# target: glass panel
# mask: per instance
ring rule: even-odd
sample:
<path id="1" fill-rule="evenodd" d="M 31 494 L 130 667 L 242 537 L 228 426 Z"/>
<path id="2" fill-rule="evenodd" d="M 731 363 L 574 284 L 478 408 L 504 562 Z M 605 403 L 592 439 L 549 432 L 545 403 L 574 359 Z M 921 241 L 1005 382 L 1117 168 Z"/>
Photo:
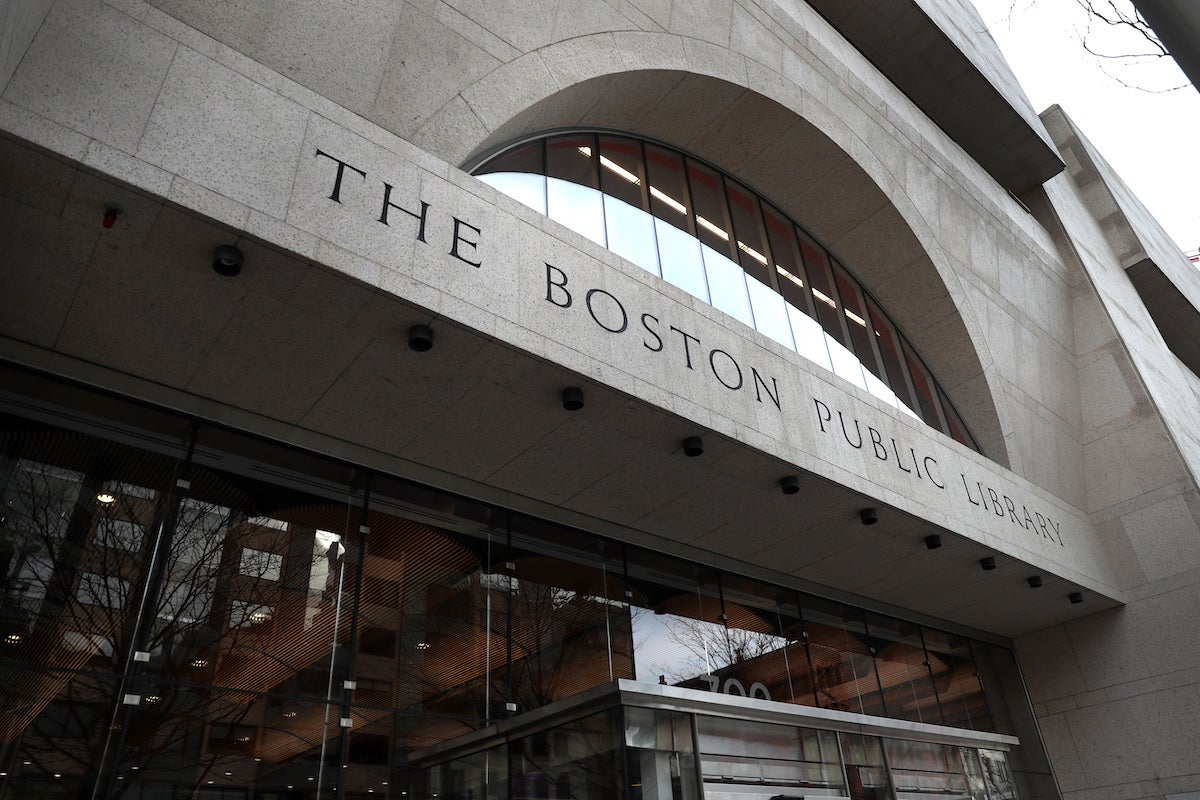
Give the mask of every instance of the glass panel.
<path id="1" fill-rule="evenodd" d="M 982 749 L 976 752 L 980 762 L 980 782 L 987 800 L 1016 800 L 1018 796 L 1012 771 L 1005 753 L 1001 751 Z"/>
<path id="2" fill-rule="evenodd" d="M 899 402 L 905 409 L 914 414 L 915 402 L 908 375 L 903 360 L 899 336 L 893 324 L 871 299 L 867 297 L 866 301 L 870 319 L 884 366 L 888 384 Z"/>
<path id="3" fill-rule="evenodd" d="M 868 613 L 867 622 L 879 678 L 883 689 L 885 707 L 890 718 L 937 724 L 942 724 L 943 720 L 934 685 L 934 665 L 926 657 L 919 626 L 881 615 Z M 936 670 L 943 671 L 945 667 L 939 662 Z"/>
<path id="4" fill-rule="evenodd" d="M 637 210 L 648 211 L 648 195 L 646 189 L 645 163 L 642 157 L 640 144 L 637 140 L 621 137 L 602 135 L 599 138 L 600 187 L 605 194 L 624 203 Z"/>
<path id="5" fill-rule="evenodd" d="M 482 181 L 540 213 L 546 215 L 546 178 L 541 175 L 537 175 L 514 173 L 493 173 L 479 176 Z"/>
<path id="6" fill-rule="evenodd" d="M 990 712 L 967 640 L 951 634 L 924 628 L 923 636 L 945 724 L 957 727 L 979 730 L 993 730 Z"/>
<path id="7" fill-rule="evenodd" d="M 861 611 L 809 598 L 804 605 L 805 628 L 808 634 L 809 653 L 813 666 L 817 702 L 821 707 L 883 716 L 885 712 L 879 697 L 879 685 Z"/>
<path id="8" fill-rule="evenodd" d="M 713 672 L 722 664 L 731 663 L 731 645 L 720 620 L 721 608 L 716 586 L 709 575 L 702 581 L 699 567 L 645 551 L 631 548 L 629 552 L 629 577 L 632 600 L 632 622 L 636 668 L 640 680 L 720 692 L 722 680 Z"/>
<path id="9" fill-rule="evenodd" d="M 602 245 L 606 244 L 602 196 L 598 188 L 597 159 L 595 137 L 588 134 L 552 137 L 547 140 L 547 200 L 548 216 Z"/>
<path id="10" fill-rule="evenodd" d="M 606 230 L 609 249 L 650 272 L 661 276 L 659 265 L 653 218 L 650 214 L 611 197 L 604 196 L 604 207 Z"/>
<path id="11" fill-rule="evenodd" d="M 699 794 L 690 715 L 679 713 L 627 707 L 624 711 L 625 723 L 626 762 L 630 771 L 628 783 L 630 800 L 697 800 Z"/>
<path id="12" fill-rule="evenodd" d="M 691 201 L 684 170 L 682 158 L 674 152 L 646 143 L 645 148 L 651 210 L 654 216 L 676 228 L 694 236 L 695 232 L 693 218 L 689 210 Z M 661 233 L 659 239 L 662 248 Z"/>
<path id="13" fill-rule="evenodd" d="M 884 743 L 898 800 L 917 800 L 936 797 L 946 800 L 973 800 L 958 747 L 947 745 L 885 738 Z"/>
<path id="14" fill-rule="evenodd" d="M 584 187 L 574 183 L 551 177 L 547 179 L 547 192 L 549 217 L 603 246 L 606 244 L 603 197 L 598 190 Z"/>
<path id="15" fill-rule="evenodd" d="M 764 800 L 781 797 L 845 797 L 845 783 L 839 756 L 837 736 L 834 732 L 732 719 L 696 716 L 697 734 L 706 800 Z"/>
<path id="16" fill-rule="evenodd" d="M 844 347 L 848 345 L 847 335 L 843 327 L 842 312 L 825 251 L 805 235 L 798 233 L 803 258 L 810 281 L 817 318 L 823 328 L 836 342 Z"/>
<path id="17" fill-rule="evenodd" d="M 620 709 L 614 709 L 514 741 L 511 748 L 511 797 L 515 800 L 610 800 L 620 796 L 626 781 L 624 776 Z"/>
<path id="18" fill-rule="evenodd" d="M 772 271 L 769 267 L 771 256 L 763 226 L 763 219 L 759 211 L 757 196 L 736 182 L 726 178 L 726 190 L 734 226 L 737 253 L 740 263 L 747 274 L 762 283 L 770 285 L 772 278 Z"/>
<path id="19" fill-rule="evenodd" d="M 729 259 L 735 258 L 729 218 L 720 175 L 714 171 L 690 159 L 686 159 L 689 182 L 696 218 L 696 234 L 703 243 Z"/>
<path id="20" fill-rule="evenodd" d="M 787 307 L 789 319 L 795 339 L 797 352 L 816 364 L 832 372 L 832 363 L 827 338 L 819 323 L 810 316 L 788 302 Z"/>
<path id="21" fill-rule="evenodd" d="M 701 244 L 695 237 L 660 219 L 655 219 L 655 227 L 663 278 L 704 301 L 709 303 L 709 294 L 701 256 Z"/>
<path id="22" fill-rule="evenodd" d="M 746 276 L 740 266 L 725 256 L 706 245 L 701 246 L 713 306 L 729 314 L 750 327 L 755 326 L 746 286 Z"/>
<path id="23" fill-rule="evenodd" d="M 811 296 L 805 282 L 807 280 L 793 223 L 783 214 L 768 204 L 762 203 L 763 219 L 770 244 L 770 249 L 779 291 L 787 301 L 809 317 L 815 317 Z"/>
<path id="24" fill-rule="evenodd" d="M 935 385 L 931 376 L 921 361 L 916 356 L 906 342 L 902 342 L 903 351 L 918 403 L 918 410 L 925 423 L 945 433 L 946 429 L 944 421 L 940 415 L 940 404 L 937 400 Z"/>
<path id="25" fill-rule="evenodd" d="M 795 642 L 784 634 L 785 623 L 777 602 L 777 595 L 792 596 L 787 592 L 780 592 L 773 587 L 742 577 L 723 574 L 721 578 L 721 596 L 730 658 L 718 664 L 715 674 L 721 681 L 721 688 L 725 693 L 767 700 L 794 701 L 794 693 L 791 685 L 790 660 L 804 657 Z"/>
<path id="26" fill-rule="evenodd" d="M 949 401 L 943 390 L 938 386 L 938 395 L 941 408 L 948 426 L 951 437 L 960 443 L 977 450 L 977 446 L 957 412 Z"/>
<path id="27" fill-rule="evenodd" d="M 485 182 L 542 214 L 546 214 L 546 182 L 544 176 L 543 141 L 537 141 L 512 149 L 489 161 L 478 169 L 476 173 Z"/>
<path id="28" fill-rule="evenodd" d="M 555 550 L 560 553 L 569 539 L 567 533 L 542 521 L 516 516 L 514 520 L 514 546 L 509 555 L 514 580 L 511 596 L 513 621 L 512 654 L 509 695 L 522 713 L 622 677 L 632 677 L 632 668 L 621 627 L 616 628 L 621 644 L 615 652 L 609 649 L 614 604 L 627 620 L 620 584 L 610 579 L 598 556 L 575 551 L 570 560 L 546 554 L 538 533 L 558 534 Z"/>
<path id="29" fill-rule="evenodd" d="M 868 313 L 859 287 L 835 260 L 832 264 L 840 298 L 842 302 L 846 325 L 854 351 L 862 363 L 875 377 L 883 379 L 885 375 L 876 354 L 873 333 L 869 327 Z"/>
<path id="30" fill-rule="evenodd" d="M 750 297 L 755 326 L 757 330 L 791 350 L 796 350 L 789 322 L 787 307 L 783 297 L 747 274 L 746 284 Z"/>
<path id="31" fill-rule="evenodd" d="M 601 135 L 599 139 L 600 151 L 599 159 L 601 188 L 605 195 L 604 203 L 608 248 L 654 274 L 661 274 L 659 269 L 653 217 L 648 213 L 648 194 L 646 190 L 645 163 L 642 157 L 640 143 L 632 139 Z"/>
<path id="32" fill-rule="evenodd" d="M 432 767 L 426 774 L 411 776 L 410 781 L 405 783 L 406 789 L 401 789 L 400 797 L 435 798 L 442 800 L 508 800 L 508 746 L 505 744 Z M 397 797 L 396 792 L 384 796 Z"/>
<path id="33" fill-rule="evenodd" d="M 885 763 L 880 740 L 876 737 L 855 734 L 841 733 L 840 737 L 843 759 L 847 781 L 847 789 L 850 800 L 895 800 L 889 775 Z"/>

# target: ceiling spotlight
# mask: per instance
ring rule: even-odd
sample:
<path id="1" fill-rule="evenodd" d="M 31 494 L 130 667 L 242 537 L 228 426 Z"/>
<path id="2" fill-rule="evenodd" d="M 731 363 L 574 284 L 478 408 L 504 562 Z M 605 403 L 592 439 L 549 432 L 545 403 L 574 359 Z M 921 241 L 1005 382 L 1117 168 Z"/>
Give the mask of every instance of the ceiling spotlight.
<path id="1" fill-rule="evenodd" d="M 562 400 L 562 406 L 565 410 L 572 411 L 576 411 L 584 408 L 584 399 L 581 387 L 571 386 L 563 389 L 561 394 Z"/>
<path id="2" fill-rule="evenodd" d="M 981 569 L 985 571 L 990 571 L 996 569 L 997 564 L 995 558 L 991 556 L 981 558 L 979 562 Z"/>
<path id="3" fill-rule="evenodd" d="M 703 443 L 701 437 L 697 436 L 689 436 L 683 440 L 682 445 L 684 454 L 689 457 L 696 457 L 703 454 Z"/>
<path id="4" fill-rule="evenodd" d="M 427 352 L 433 347 L 433 332 L 429 326 L 421 324 L 417 324 L 410 327 L 408 334 L 408 341 L 410 349 L 419 352 Z"/>
<path id="5" fill-rule="evenodd" d="M 940 535 L 936 534 L 932 534 L 924 537 L 924 542 L 927 549 L 932 550 L 938 549 L 942 547 L 942 541 Z"/>
<path id="6" fill-rule="evenodd" d="M 104 215 L 102 221 L 103 227 L 107 229 L 112 228 L 119 215 L 123 212 L 123 208 L 118 204 L 114 202 L 106 202 L 104 208 Z"/>
<path id="7" fill-rule="evenodd" d="M 221 245 L 215 248 L 213 255 L 212 267 L 218 274 L 228 277 L 237 276 L 241 271 L 244 257 L 242 251 L 234 245 Z"/>
<path id="8" fill-rule="evenodd" d="M 860 511 L 859 514 L 862 524 L 867 526 L 876 524 L 878 520 L 877 512 L 875 508 L 865 508 Z"/>
<path id="9" fill-rule="evenodd" d="M 1071 604 L 1079 604 L 1083 602 L 1084 598 L 1082 592 L 1073 592 L 1068 595 L 1068 598 Z"/>
<path id="10" fill-rule="evenodd" d="M 1039 575 L 1035 575 L 1028 578 L 1026 582 L 1030 588 L 1040 588 L 1043 584 L 1043 578 Z"/>
<path id="11" fill-rule="evenodd" d="M 800 489 L 800 483 L 799 476 L 795 475 L 781 477 L 779 481 L 782 493 L 786 495 L 790 495 L 798 493 Z"/>
<path id="12" fill-rule="evenodd" d="M 108 492 L 101 492 L 96 497 L 97 502 L 106 505 L 113 504 L 116 500 L 116 496 Z"/>

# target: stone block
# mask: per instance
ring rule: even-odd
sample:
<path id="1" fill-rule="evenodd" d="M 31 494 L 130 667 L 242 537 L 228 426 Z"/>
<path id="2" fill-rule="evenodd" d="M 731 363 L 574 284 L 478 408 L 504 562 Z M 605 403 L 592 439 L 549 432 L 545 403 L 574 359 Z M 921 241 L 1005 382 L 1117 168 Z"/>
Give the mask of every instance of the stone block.
<path id="1" fill-rule="evenodd" d="M 285 216 L 293 178 L 309 113 L 293 103 L 205 57 L 185 49 L 180 51 L 168 74 L 137 153 L 138 157 L 175 173 L 211 191 L 283 220 Z"/>
<path id="2" fill-rule="evenodd" d="M 177 43 L 105 5 L 84 0 L 57 3 L 45 19 L 3 95 L 6 101 L 128 153 L 134 152 L 143 133 L 176 50 Z"/>

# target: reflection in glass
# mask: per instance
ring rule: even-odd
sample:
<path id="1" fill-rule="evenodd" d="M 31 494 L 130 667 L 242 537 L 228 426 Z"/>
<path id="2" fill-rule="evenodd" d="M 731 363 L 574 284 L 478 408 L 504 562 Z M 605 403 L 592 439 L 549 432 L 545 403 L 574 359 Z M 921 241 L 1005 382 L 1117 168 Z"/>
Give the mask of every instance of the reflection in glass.
<path id="1" fill-rule="evenodd" d="M 697 716 L 697 735 L 706 800 L 766 800 L 773 797 L 845 797 L 845 777 L 841 768 L 837 739 L 834 732 L 740 720 Z"/>

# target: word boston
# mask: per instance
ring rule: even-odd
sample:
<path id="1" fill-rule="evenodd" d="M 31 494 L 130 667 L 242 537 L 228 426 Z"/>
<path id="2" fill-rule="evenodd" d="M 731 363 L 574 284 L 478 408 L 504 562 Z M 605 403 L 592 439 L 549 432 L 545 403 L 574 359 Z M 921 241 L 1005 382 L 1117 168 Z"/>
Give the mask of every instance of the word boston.
<path id="1" fill-rule="evenodd" d="M 896 438 L 858 420 L 814 397 L 814 406 L 820 432 L 833 437 L 836 442 L 852 449 L 870 452 L 878 462 L 887 463 L 913 481 L 927 482 L 940 491 L 952 491 L 954 495 L 980 512 L 1006 519 L 1024 531 L 1041 537 L 1064 547 L 1060 523 L 1037 510 L 1031 512 L 1027 505 L 979 480 L 969 480 L 964 472 L 958 473 L 959 481 L 945 481 L 937 459 L 930 455 L 918 453 L 916 448 L 899 443 Z M 958 494 L 959 483 L 964 493 Z"/>
<path id="2" fill-rule="evenodd" d="M 650 313 L 637 314 L 635 322 L 627 305 L 610 292 L 599 288 L 581 289 L 570 283 L 568 275 L 562 268 L 546 263 L 546 301 L 562 309 L 583 307 L 597 326 L 611 334 L 618 335 L 627 333 L 632 326 L 641 334 L 643 347 L 651 352 L 662 353 L 669 350 L 680 354 L 688 370 L 707 369 L 715 380 L 730 391 L 753 390 L 756 402 L 764 403 L 764 395 L 777 409 L 782 410 L 777 378 L 766 379 L 753 365 L 748 371 L 726 350 L 705 344 L 696 336 L 672 324 L 664 325 L 662 320 Z"/>

